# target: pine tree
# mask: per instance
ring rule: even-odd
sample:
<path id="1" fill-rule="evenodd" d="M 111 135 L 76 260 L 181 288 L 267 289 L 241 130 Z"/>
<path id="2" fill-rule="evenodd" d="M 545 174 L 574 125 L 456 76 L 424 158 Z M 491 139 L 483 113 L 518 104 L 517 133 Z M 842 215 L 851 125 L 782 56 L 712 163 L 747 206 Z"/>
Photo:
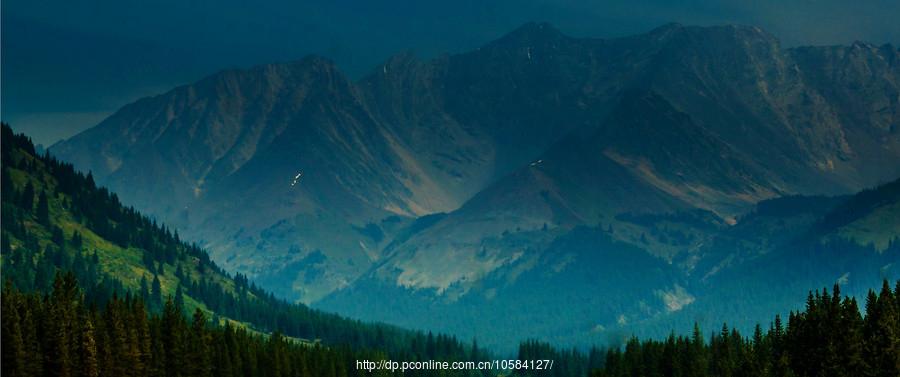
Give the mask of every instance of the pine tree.
<path id="1" fill-rule="evenodd" d="M 183 342 L 184 336 L 184 318 L 180 309 L 176 307 L 173 301 L 169 298 L 164 305 L 161 326 L 162 349 L 164 350 L 164 369 L 166 377 L 181 377 L 185 367 L 185 363 L 183 362 L 184 352 Z"/>
<path id="2" fill-rule="evenodd" d="M 690 347 L 692 358 L 689 369 L 690 371 L 688 375 L 693 376 L 706 376 L 708 368 L 708 360 L 706 354 L 706 347 L 704 343 L 704 338 L 698 323 L 695 323 L 692 334 Z"/>
<path id="3" fill-rule="evenodd" d="M 0 336 L 2 336 L 2 347 L 0 347 L 0 351 L 2 351 L 2 359 L 3 370 L 15 376 L 28 376 L 26 348 L 19 316 L 18 311 L 18 296 L 8 289 L 10 283 L 7 283 L 3 289 L 2 300 L 2 316 L 0 316 L 0 321 L 2 321 L 2 329 L 0 329 Z"/>
<path id="4" fill-rule="evenodd" d="M 217 331 L 212 334 L 210 346 L 211 350 L 211 374 L 218 377 L 231 377 L 235 374 L 231 363 L 231 356 L 224 341 L 224 332 L 219 332 Z"/>
<path id="5" fill-rule="evenodd" d="M 58 376 L 72 376 L 75 372 L 74 364 L 76 355 L 72 346 L 73 342 L 77 305 L 81 302 L 78 288 L 73 273 L 56 274 L 53 284 L 53 289 L 49 301 L 49 315 L 44 318 L 47 322 L 44 327 L 49 330 L 47 339 L 49 356 L 47 360 L 47 373 Z"/>
<path id="6" fill-rule="evenodd" d="M 14 184 L 11 177 L 9 173 L 9 169 L 4 166 L 2 169 L 2 173 L 0 173 L 0 201 L 5 203 L 9 203 L 13 201 L 15 196 L 15 189 Z"/>
<path id="7" fill-rule="evenodd" d="M 31 376 L 41 376 L 44 372 L 44 361 L 42 355 L 42 339 L 39 338 L 39 333 L 38 329 L 40 320 L 39 316 L 34 313 L 40 309 L 40 301 L 35 297 L 25 299 L 24 307 L 20 314 L 22 321 L 22 325 L 23 337 L 25 342 L 26 366 L 26 375 Z"/>
<path id="8" fill-rule="evenodd" d="M 189 350 L 190 354 L 188 360 L 188 364 L 191 368 L 190 377 L 209 377 L 211 372 L 210 355 L 210 351 L 208 335 L 205 329 L 206 325 L 206 318 L 203 312 L 198 307 L 194 312 L 191 330 L 191 346 Z"/>
<path id="9" fill-rule="evenodd" d="M 222 337 L 223 346 L 232 366 L 233 374 L 236 376 L 241 374 L 243 370 L 243 359 L 239 350 L 235 333 L 233 328 L 228 321 L 226 322 Z"/>
<path id="10" fill-rule="evenodd" d="M 39 200 L 37 205 L 36 214 L 36 218 L 38 222 L 46 226 L 50 226 L 49 211 L 49 206 L 48 199 L 46 193 L 42 190 L 39 196 Z"/>
<path id="11" fill-rule="evenodd" d="M 137 352 L 138 363 L 135 364 L 134 369 L 135 373 L 140 376 L 147 375 L 152 362 L 151 345 L 149 322 L 147 316 L 147 310 L 144 305 L 142 299 L 137 299 L 132 302 L 130 327 L 133 328 L 134 342 L 136 346 Z"/>
<path id="12" fill-rule="evenodd" d="M 177 287 L 175 296 L 174 301 L 175 306 L 179 312 L 179 313 L 183 313 L 184 311 L 184 303 L 183 290 L 181 285 L 180 283 Z"/>
<path id="13" fill-rule="evenodd" d="M 108 342 L 109 362 L 107 368 L 108 373 L 115 376 L 124 376 L 130 371 L 137 358 L 129 338 L 129 331 L 123 302 L 114 293 L 112 298 L 107 304 L 104 314 L 104 327 L 106 331 L 106 336 L 105 338 Z"/>
<path id="14" fill-rule="evenodd" d="M 758 323 L 755 327 L 752 343 L 753 365 L 752 371 L 753 369 L 764 375 L 767 375 L 771 370 L 771 350 L 760 325 Z"/>
<path id="15" fill-rule="evenodd" d="M 894 375 L 900 375 L 900 325 L 900 318 L 896 310 L 895 299 L 889 285 L 885 279 L 880 293 L 876 296 L 872 291 L 867 302 L 867 315 L 864 328 L 866 341 L 865 350 L 866 360 L 872 371 L 873 375 L 883 376 Z"/>
<path id="16" fill-rule="evenodd" d="M 80 253 L 82 249 L 83 245 L 83 238 L 80 232 L 76 230 L 77 231 L 74 231 L 71 239 L 70 244 L 72 248 L 75 252 Z"/>
<path id="17" fill-rule="evenodd" d="M 139 293 L 141 300 L 149 301 L 150 299 L 150 290 L 145 276 L 141 275 L 140 286 L 139 290 L 140 289 Z"/>
<path id="18" fill-rule="evenodd" d="M 33 185 L 30 180 L 26 184 L 21 194 L 20 201 L 20 206 L 24 209 L 29 212 L 33 210 L 34 202 L 35 189 Z"/>
<path id="19" fill-rule="evenodd" d="M 720 334 L 712 344 L 714 361 L 713 366 L 716 372 L 714 374 L 721 377 L 729 377 L 734 375 L 735 367 L 735 359 L 734 350 L 730 338 L 730 333 L 727 324 L 723 324 Z"/>
<path id="20" fill-rule="evenodd" d="M 863 325 L 863 321 L 855 298 L 849 298 L 840 303 L 840 317 L 838 325 L 839 330 L 836 338 L 838 341 L 838 347 L 837 352 L 840 369 L 839 373 L 846 375 L 850 374 L 859 373 L 868 369 L 868 367 L 863 359 L 863 336 L 862 331 Z"/>
<path id="21" fill-rule="evenodd" d="M 150 303 L 150 308 L 154 310 L 160 309 L 162 305 L 162 292 L 161 283 L 159 279 L 158 275 L 154 275 L 154 278 L 152 283 Z"/>
<path id="22" fill-rule="evenodd" d="M 10 236 L 4 230 L 0 235 L 0 254 L 7 255 L 11 254 L 12 250 L 10 240 Z"/>
<path id="23" fill-rule="evenodd" d="M 163 349 L 163 339 L 161 329 L 161 321 L 156 320 L 150 321 L 151 355 L 151 361 L 148 366 L 148 376 L 153 377 L 165 377 L 165 368 L 166 362 L 165 357 L 165 353 Z"/>
<path id="24" fill-rule="evenodd" d="M 93 321 L 90 315 L 85 315 L 82 317 L 83 327 L 82 325 L 81 346 L 80 348 L 81 352 L 81 370 L 80 375 L 84 377 L 99 377 L 99 367 L 97 358 L 98 354 L 94 330 Z"/>

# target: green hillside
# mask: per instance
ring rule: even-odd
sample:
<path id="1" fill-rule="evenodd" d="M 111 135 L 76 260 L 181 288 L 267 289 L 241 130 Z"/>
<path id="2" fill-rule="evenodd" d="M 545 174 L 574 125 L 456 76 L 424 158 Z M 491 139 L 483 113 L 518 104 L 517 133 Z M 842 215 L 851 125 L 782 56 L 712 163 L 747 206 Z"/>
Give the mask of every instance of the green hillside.
<path id="1" fill-rule="evenodd" d="M 894 242 L 900 233 L 900 178 L 890 182 L 871 189 L 865 190 L 853 196 L 824 216 L 818 226 L 819 231 L 842 238 L 849 239 L 864 245 L 872 244 L 878 250 L 885 250 Z"/>
<path id="2" fill-rule="evenodd" d="M 8 307 L 34 314 L 43 310 L 54 311 L 46 301 L 41 308 L 35 306 L 41 299 L 28 294 L 59 296 L 60 284 L 77 281 L 85 303 L 75 305 L 83 312 L 87 307 L 106 308 L 103 313 L 84 311 L 83 316 L 105 315 L 118 311 L 143 312 L 145 306 L 152 322 L 164 317 L 172 310 L 204 319 L 201 327 L 240 329 L 249 342 L 266 342 L 252 337 L 278 332 L 278 342 L 287 339 L 291 345 L 348 349 L 345 362 L 356 352 L 378 353 L 400 359 L 470 359 L 472 350 L 452 337 L 405 330 L 382 324 L 363 323 L 283 301 L 262 290 L 242 275 L 230 276 L 211 261 L 205 251 L 181 240 L 176 232 L 120 203 L 116 195 L 95 184 L 90 174 L 85 175 L 48 155 L 37 155 L 31 141 L 4 124 L 2 128 L 2 268 L 5 290 L 11 301 L 4 301 L 4 315 Z M 4 353 L 8 341 L 4 331 Z M 351 368 L 350 362 L 341 364 L 343 368 Z"/>
<path id="3" fill-rule="evenodd" d="M 108 293 L 147 290 L 153 296 L 176 296 L 182 280 L 209 280 L 234 293 L 234 283 L 216 269 L 206 270 L 211 264 L 201 251 L 178 241 L 177 235 L 120 205 L 115 195 L 94 185 L 92 177 L 79 175 L 70 167 L 46 156 L 36 157 L 27 140 L 3 127 L 3 258 L 5 278 L 24 290 L 48 291 L 56 269 L 75 270 L 84 284 L 96 284 Z M 181 294 L 187 310 L 199 308 L 208 313 L 212 312 L 204 303 L 188 294 Z M 160 302 L 149 301 L 153 309 L 159 309 Z M 159 292 L 151 285 L 159 282 Z M 175 275 L 180 270 L 181 277 Z"/>

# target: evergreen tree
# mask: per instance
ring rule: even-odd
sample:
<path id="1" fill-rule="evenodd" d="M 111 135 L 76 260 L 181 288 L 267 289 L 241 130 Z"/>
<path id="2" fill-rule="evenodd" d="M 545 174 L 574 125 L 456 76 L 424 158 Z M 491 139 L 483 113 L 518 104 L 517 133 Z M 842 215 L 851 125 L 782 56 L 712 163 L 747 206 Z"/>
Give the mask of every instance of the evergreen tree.
<path id="1" fill-rule="evenodd" d="M 0 336 L 2 336 L 2 347 L 0 347 L 0 352 L 2 352 L 2 365 L 4 371 L 16 376 L 29 376 L 28 375 L 26 348 L 22 329 L 21 320 L 18 313 L 20 304 L 9 289 L 11 283 L 7 282 L 4 287 L 2 297 L 2 316 L 0 316 L 0 322 L 2 322 L 2 329 L 0 329 Z"/>
<path id="2" fill-rule="evenodd" d="M 153 377 L 163 377 L 166 375 L 165 370 L 166 365 L 165 354 L 163 347 L 163 340 L 160 321 L 150 321 L 149 327 L 150 329 L 151 351 L 151 360 L 148 366 L 148 376 Z"/>
<path id="3" fill-rule="evenodd" d="M 99 367 L 97 358 L 98 354 L 96 342 L 94 334 L 95 330 L 93 325 L 93 321 L 90 315 L 83 315 L 82 318 L 81 350 L 80 375 L 84 377 L 99 377 Z"/>
<path id="4" fill-rule="evenodd" d="M 139 294 L 141 299 L 147 301 L 151 300 L 150 299 L 150 290 L 145 276 L 141 276 L 140 284 L 140 288 Z"/>
<path id="5" fill-rule="evenodd" d="M 184 303 L 183 290 L 181 285 L 179 284 L 177 287 L 174 302 L 176 308 L 181 314 L 184 310 Z"/>
<path id="6" fill-rule="evenodd" d="M 33 210 L 34 205 L 34 201 L 35 189 L 33 185 L 30 180 L 26 184 L 21 194 L 20 201 L 20 207 L 24 209 L 29 212 Z"/>
<path id="7" fill-rule="evenodd" d="M 166 377 L 181 377 L 186 365 L 183 360 L 184 354 L 183 339 L 184 341 L 184 320 L 181 309 L 177 308 L 171 299 L 165 302 L 162 317 L 162 332 L 161 336 L 162 340 L 162 347 L 164 351 L 163 359 L 165 360 L 164 369 Z"/>
<path id="8" fill-rule="evenodd" d="M 109 359 L 105 369 L 111 375 L 119 376 L 128 373 L 137 361 L 137 356 L 129 335 L 130 329 L 128 325 L 126 314 L 125 304 L 114 294 L 112 298 L 107 304 L 103 319 L 104 327 L 106 331 L 105 337 L 109 355 Z"/>
<path id="9" fill-rule="evenodd" d="M 49 211 L 49 205 L 47 196 L 45 191 L 41 191 L 38 202 L 36 212 L 36 218 L 38 222 L 46 226 L 50 226 Z"/>
<path id="10" fill-rule="evenodd" d="M 14 200 L 15 196 L 15 189 L 14 184 L 8 170 L 4 165 L 0 172 L 0 200 L 4 203 L 10 203 Z"/>
<path id="11" fill-rule="evenodd" d="M 76 230 L 77 231 L 74 231 L 71 239 L 70 244 L 73 250 L 74 250 L 78 253 L 80 253 L 83 247 L 83 238 L 80 232 Z"/>
<path id="12" fill-rule="evenodd" d="M 208 335 L 205 329 L 206 325 L 206 319 L 203 312 L 198 307 L 194 312 L 191 330 L 191 346 L 189 350 L 188 365 L 191 367 L 189 376 L 194 377 L 207 377 L 211 375 L 211 367 L 209 355 L 210 351 Z"/>
<path id="13" fill-rule="evenodd" d="M 151 309 L 159 309 L 162 305 L 162 292 L 161 283 L 159 279 L 158 275 L 154 275 L 154 278 L 152 283 L 150 305 Z"/>
<path id="14" fill-rule="evenodd" d="M 133 346 L 136 350 L 137 361 L 134 366 L 134 370 L 137 375 L 147 375 L 151 368 L 152 360 L 151 343 L 149 323 L 147 316 L 147 308 L 144 307 L 143 299 L 137 299 L 132 302 L 131 307 L 131 328 L 134 330 L 130 332 L 133 338 L 132 342 Z"/>
<path id="15" fill-rule="evenodd" d="M 12 249 L 9 236 L 4 230 L 0 236 L 0 254 L 5 255 L 9 255 L 12 253 Z"/>
<path id="16" fill-rule="evenodd" d="M 706 346 L 704 343 L 704 338 L 699 326 L 696 322 L 694 325 L 690 346 L 690 353 L 692 356 L 688 369 L 688 376 L 705 376 L 708 369 L 707 365 L 708 361 L 706 353 Z"/>
<path id="17" fill-rule="evenodd" d="M 72 376 L 75 372 L 75 355 L 72 351 L 72 347 L 75 325 L 77 305 L 81 302 L 76 281 L 72 273 L 57 274 L 53 283 L 53 290 L 49 300 L 48 315 L 43 318 L 47 322 L 44 326 L 48 331 L 46 335 L 48 357 L 45 370 L 52 375 L 63 376 Z"/>
<path id="18" fill-rule="evenodd" d="M 898 333 L 898 323 L 900 319 L 897 315 L 893 294 L 886 280 L 879 295 L 870 290 L 867 298 L 865 323 L 863 330 L 865 344 L 863 353 L 870 370 L 871 375 L 877 376 L 900 375 L 900 333 Z"/>

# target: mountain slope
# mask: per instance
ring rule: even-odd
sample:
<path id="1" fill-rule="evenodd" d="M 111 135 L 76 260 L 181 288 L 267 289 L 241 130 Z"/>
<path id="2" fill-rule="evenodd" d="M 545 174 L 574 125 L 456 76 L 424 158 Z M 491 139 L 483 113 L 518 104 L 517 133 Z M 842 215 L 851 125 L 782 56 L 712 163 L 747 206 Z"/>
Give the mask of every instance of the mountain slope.
<path id="1" fill-rule="evenodd" d="M 165 301 L 172 300 L 186 312 L 199 310 L 217 326 L 225 324 L 245 329 L 251 334 L 278 332 L 292 338 L 291 343 L 308 345 L 312 341 L 325 343 L 339 349 L 346 346 L 356 351 L 380 352 L 384 355 L 410 355 L 419 352 L 415 344 L 435 343 L 434 336 L 376 323 L 364 323 L 284 301 L 261 289 L 242 275 L 230 275 L 222 271 L 201 248 L 181 241 L 176 233 L 120 203 L 116 195 L 95 184 L 91 175 L 85 175 L 47 155 L 37 156 L 30 140 L 2 124 L 2 253 L 0 259 L 5 283 L 24 291 L 48 294 L 54 290 L 54 275 L 71 272 L 83 290 L 87 304 L 102 306 L 118 297 L 141 298 L 150 314 L 163 312 Z M 463 346 L 451 336 L 437 335 L 441 349 L 428 357 L 457 359 L 470 356 L 462 354 Z"/>
<path id="2" fill-rule="evenodd" d="M 727 224 L 734 224 L 761 200 L 790 195 L 846 195 L 900 175 L 900 95 L 900 51 L 891 46 L 874 47 L 859 42 L 851 46 L 782 48 L 774 37 L 753 26 L 692 27 L 670 24 L 642 35 L 613 39 L 571 38 L 548 25 L 531 23 L 470 52 L 423 61 L 409 54 L 396 55 L 359 82 L 352 82 L 322 58 L 222 72 L 193 84 L 129 105 L 93 129 L 53 147 L 51 152 L 87 170 L 142 209 L 182 229 L 187 238 L 202 243 L 226 269 L 245 273 L 285 297 L 306 302 L 326 301 L 343 290 L 361 292 L 369 285 L 422 293 L 430 300 L 455 301 L 475 287 L 493 288 L 490 277 L 512 274 L 507 268 L 523 261 L 523 248 L 532 247 L 537 261 L 555 240 L 582 226 L 612 228 L 611 240 L 633 246 L 687 272 L 722 264 L 721 254 L 707 249 Z"/>
<path id="3" fill-rule="evenodd" d="M 774 312 L 783 314 L 803 307 L 802 293 L 810 287 L 839 284 L 846 293 L 860 298 L 881 280 L 900 278 L 900 231 L 895 230 L 899 198 L 894 195 L 899 179 L 880 187 L 844 197 L 789 197 L 766 200 L 732 226 L 719 222 L 708 212 L 681 212 L 662 215 L 634 214 L 619 216 L 616 221 L 592 227 L 577 226 L 565 232 L 562 227 L 514 230 L 484 238 L 480 245 L 466 245 L 463 241 L 428 244 L 415 236 L 398 248 L 398 258 L 390 257 L 351 286 L 318 301 L 317 306 L 363 318 L 382 320 L 411 327 L 441 328 L 464 336 L 489 332 L 495 336 L 486 344 L 502 348 L 505 339 L 537 338 L 556 343 L 582 345 L 625 342 L 631 334 L 662 338 L 675 329 L 689 329 L 695 323 L 710 329 L 724 322 L 745 332 Z M 671 257 L 651 255 L 664 243 L 687 251 Z M 632 243 L 617 239 L 636 229 L 642 232 Z M 444 232 L 441 219 L 425 231 Z M 872 238 L 884 240 L 884 247 L 869 243 Z M 396 307 L 404 308 L 404 317 L 395 316 Z M 439 280 L 444 276 L 457 276 L 456 280 Z M 839 226 L 825 226 L 843 218 Z"/>
<path id="4" fill-rule="evenodd" d="M 851 239 L 861 244 L 869 244 L 880 250 L 888 248 L 900 238 L 900 219 L 897 215 L 900 210 L 900 179 L 869 190 L 863 191 L 825 215 L 817 227 L 816 231 L 831 237 Z"/>
<path id="5" fill-rule="evenodd" d="M 357 233 L 355 237 L 338 237 L 391 216 L 408 217 L 455 208 L 460 200 L 444 189 L 446 181 L 459 181 L 466 177 L 452 167 L 462 159 L 481 160 L 479 147 L 423 159 L 399 141 L 397 136 L 371 117 L 356 88 L 329 62 L 316 57 L 295 63 L 265 66 L 246 71 L 227 71 L 169 93 L 129 105 L 82 136 L 54 147 L 55 155 L 83 157 L 71 159 L 78 166 L 93 170 L 100 181 L 122 190 L 125 199 L 178 226 L 197 240 L 204 240 L 226 266 L 254 275 L 272 268 L 249 259 L 233 260 L 248 243 L 271 257 L 280 256 L 286 263 L 297 262 L 319 250 L 325 250 L 326 275 L 304 288 L 315 299 L 316 287 L 340 286 L 362 266 L 377 258 L 378 241 Z M 259 236 L 274 232 L 286 242 Z M 93 151 L 90 155 L 80 153 L 87 148 Z M 311 226 L 322 221 L 328 226 Z"/>

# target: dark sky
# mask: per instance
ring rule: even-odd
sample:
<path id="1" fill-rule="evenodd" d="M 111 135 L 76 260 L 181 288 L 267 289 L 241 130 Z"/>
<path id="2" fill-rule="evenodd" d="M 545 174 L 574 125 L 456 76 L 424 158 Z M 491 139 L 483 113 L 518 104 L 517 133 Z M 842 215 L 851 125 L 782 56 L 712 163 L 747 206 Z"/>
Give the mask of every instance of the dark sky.
<path id="1" fill-rule="evenodd" d="M 681 1 L 499 0 L 455 0 L 451 1 L 403 0 L 87 0 L 3 0 L 2 5 L 2 92 L 0 99 L 2 119 L 46 145 L 94 125 L 121 106 L 144 96 L 159 93 L 222 69 L 297 59 L 311 53 L 327 56 L 353 77 L 359 77 L 394 53 L 410 49 L 421 56 L 466 51 L 498 37 L 528 21 L 547 21 L 573 36 L 614 37 L 644 32 L 667 22 L 702 25 L 734 23 L 760 26 L 779 37 L 784 45 L 817 44 L 846 44 L 858 40 L 881 44 L 900 44 L 900 0 L 691 0 Z"/>

